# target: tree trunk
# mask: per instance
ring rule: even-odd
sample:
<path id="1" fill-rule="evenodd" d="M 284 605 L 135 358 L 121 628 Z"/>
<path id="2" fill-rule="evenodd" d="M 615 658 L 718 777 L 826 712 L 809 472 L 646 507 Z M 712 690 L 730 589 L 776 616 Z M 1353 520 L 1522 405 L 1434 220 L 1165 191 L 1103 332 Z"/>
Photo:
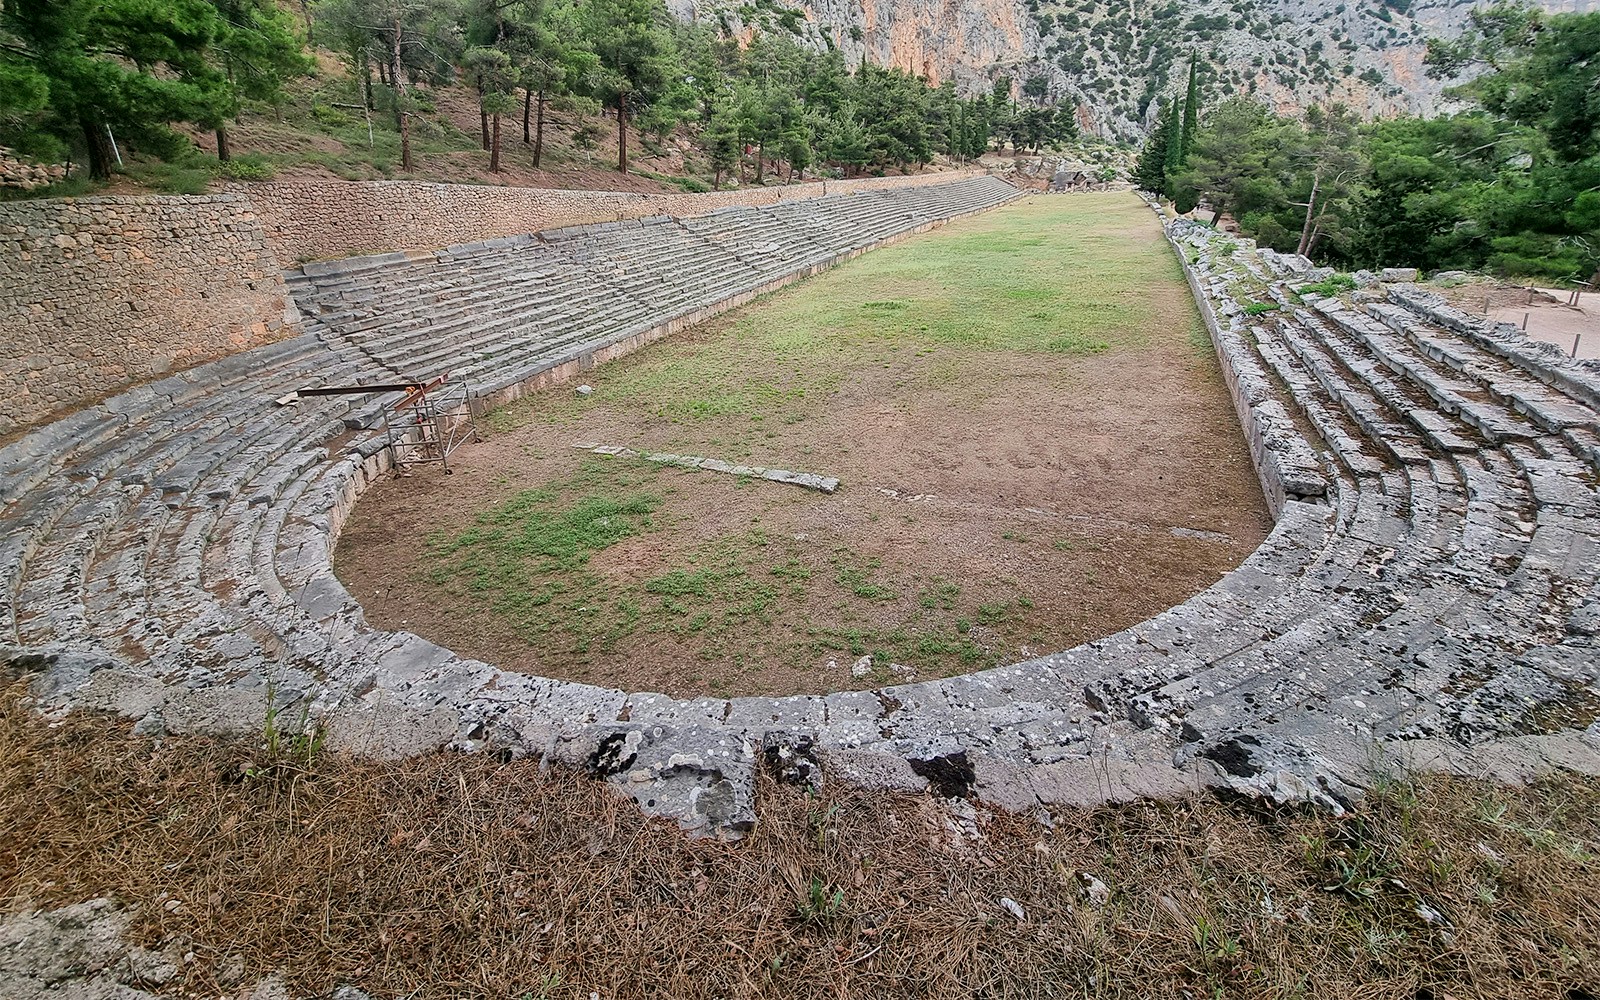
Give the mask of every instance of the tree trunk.
<path id="1" fill-rule="evenodd" d="M 532 88 L 525 87 L 525 97 L 522 116 L 522 142 L 527 145 L 530 141 L 530 119 L 532 99 Z"/>
<path id="2" fill-rule="evenodd" d="M 491 145 L 490 136 L 489 116 L 484 103 L 484 92 L 481 74 L 477 80 L 477 89 L 480 106 L 480 143 L 483 150 L 488 151 Z"/>
<path id="3" fill-rule="evenodd" d="M 1297 250 L 1297 254 L 1304 256 L 1309 252 L 1312 235 L 1314 208 L 1320 183 L 1320 170 L 1313 173 L 1313 183 L 1306 207 L 1306 213 L 1301 236 Z"/>
<path id="4" fill-rule="evenodd" d="M 536 106 L 535 133 L 532 165 L 537 170 L 540 166 L 542 153 L 544 126 L 544 116 L 546 101 L 546 92 L 542 87 L 538 92 Z"/>
<path id="5" fill-rule="evenodd" d="M 765 166 L 764 151 L 764 141 L 758 144 L 757 150 L 756 173 L 755 181 L 758 185 L 763 183 L 764 179 Z"/>
<path id="6" fill-rule="evenodd" d="M 720 190 L 720 182 L 722 174 L 722 168 L 718 167 L 714 172 L 713 190 L 715 191 Z"/>
<path id="7" fill-rule="evenodd" d="M 496 173 L 500 172 L 501 130 L 501 114 L 493 114 L 491 155 L 489 168 L 491 172 Z"/>
<path id="8" fill-rule="evenodd" d="M 402 23 L 398 16 L 393 19 L 393 39 L 390 68 L 391 85 L 394 93 L 394 113 L 397 127 L 401 137 L 402 171 L 409 173 L 413 171 L 408 116 L 403 108 L 404 96 L 404 86 L 402 82 Z"/>
<path id="9" fill-rule="evenodd" d="M 85 118 L 81 122 L 90 159 L 90 173 L 92 178 L 99 180 L 108 180 L 111 175 L 114 155 L 111 146 L 111 140 L 105 124 Z"/>
<path id="10" fill-rule="evenodd" d="M 217 155 L 219 162 L 227 163 L 231 158 L 231 150 L 229 146 L 228 134 L 225 126 L 219 126 L 215 131 L 217 147 Z"/>
<path id="11" fill-rule="evenodd" d="M 310 0 L 301 0 L 300 5 L 305 26 L 306 40 L 308 46 L 315 47 L 315 40 L 313 30 L 313 18 Z"/>
<path id="12" fill-rule="evenodd" d="M 365 108 L 369 111 L 373 110 L 375 106 L 373 99 L 372 70 L 371 61 L 367 51 L 363 49 L 360 60 Z"/>
<path id="13" fill-rule="evenodd" d="M 619 143 L 618 171 L 627 174 L 626 116 L 627 94 L 622 92 L 619 96 L 617 112 Z"/>

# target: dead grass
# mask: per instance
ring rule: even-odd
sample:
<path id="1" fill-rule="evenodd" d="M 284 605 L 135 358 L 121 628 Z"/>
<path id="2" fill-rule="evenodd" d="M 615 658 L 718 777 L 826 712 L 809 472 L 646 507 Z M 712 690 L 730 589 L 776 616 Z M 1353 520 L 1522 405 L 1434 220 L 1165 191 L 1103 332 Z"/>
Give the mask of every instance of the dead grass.
<path id="1" fill-rule="evenodd" d="M 1052 829 L 1027 816 L 978 817 L 976 838 L 952 831 L 948 809 L 923 796 L 868 794 L 833 785 L 816 797 L 764 781 L 757 830 L 741 844 L 691 843 L 589 779 L 529 762 L 444 754 L 386 763 L 324 755 L 305 768 L 269 761 L 254 746 L 207 737 L 131 738 L 123 724 L 79 716 L 51 728 L 20 707 L 15 685 L 0 706 L 0 889 L 8 908 L 110 895 L 140 906 L 136 933 L 144 945 L 180 940 L 196 954 L 184 986 L 206 996 L 277 969 L 305 996 L 351 981 L 381 997 L 1028 997 L 1589 998 L 1600 989 L 1600 784 L 1561 777 L 1522 791 L 1441 779 L 1391 784 L 1343 819 L 1201 799 L 1055 812 Z M 1103 907 L 1085 898 L 1085 873 L 1109 888 Z M 1025 909 L 1021 922 L 999 901 L 1005 896 Z"/>

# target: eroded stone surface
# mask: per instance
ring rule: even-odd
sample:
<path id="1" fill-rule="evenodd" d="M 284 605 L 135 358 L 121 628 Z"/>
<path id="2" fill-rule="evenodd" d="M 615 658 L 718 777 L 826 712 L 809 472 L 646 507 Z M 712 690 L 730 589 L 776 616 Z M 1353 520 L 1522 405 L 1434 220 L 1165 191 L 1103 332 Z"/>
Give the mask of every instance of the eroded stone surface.
<path id="1" fill-rule="evenodd" d="M 708 457 L 659 452 L 643 453 L 622 446 L 598 445 L 587 442 L 577 442 L 573 447 L 604 456 L 634 458 L 653 463 L 761 479 L 830 494 L 835 493 L 841 484 L 837 478 L 810 473 L 735 464 Z"/>

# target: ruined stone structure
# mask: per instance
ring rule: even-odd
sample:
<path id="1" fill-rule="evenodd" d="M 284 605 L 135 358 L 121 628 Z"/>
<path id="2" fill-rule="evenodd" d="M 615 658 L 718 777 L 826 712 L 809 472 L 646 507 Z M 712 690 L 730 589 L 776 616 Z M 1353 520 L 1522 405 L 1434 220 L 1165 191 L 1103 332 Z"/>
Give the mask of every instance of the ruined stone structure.
<path id="1" fill-rule="evenodd" d="M 230 193 L 209 196 L 115 197 L 0 203 L 0 416 L 0 437 L 131 386 L 289 336 L 294 322 L 279 270 L 304 262 L 384 251 L 422 250 L 549 229 L 666 215 L 694 216 L 733 206 L 750 207 L 843 194 L 935 185 L 978 175 L 977 171 L 935 171 L 902 177 L 864 178 L 695 194 L 649 194 L 406 182 L 285 181 L 235 185 Z"/>
<path id="2" fill-rule="evenodd" d="M 933 791 L 1014 808 L 1175 793 L 1208 785 L 1337 807 L 1385 768 L 1407 765 L 1516 776 L 1558 765 L 1600 773 L 1600 562 L 1600 374 L 1455 311 L 1413 284 L 1375 286 L 1353 303 L 1313 294 L 1308 262 L 1242 246 L 1180 221 L 1170 228 L 1209 327 L 1278 524 L 1246 563 L 1191 600 L 1125 632 L 1060 653 L 966 676 L 866 691 L 780 698 L 672 698 L 510 673 L 407 634 L 373 630 L 330 568 L 340 524 L 363 487 L 386 470 L 386 453 L 370 428 L 381 399 L 314 398 L 283 408 L 273 400 L 307 384 L 459 369 L 496 403 L 876 244 L 1015 197 L 1009 185 L 982 178 L 718 212 L 698 219 L 657 218 L 300 268 L 288 283 L 309 324 L 305 334 L 136 389 L 33 432 L 0 451 L 0 641 L 10 662 L 33 672 L 42 706 L 112 708 L 151 732 L 207 727 L 259 729 L 270 697 L 293 719 L 303 705 L 340 746 L 388 754 L 444 746 L 530 754 L 584 768 L 693 832 L 735 832 L 754 821 L 754 774 L 765 765 L 796 781 L 831 775 L 873 786 Z M 1238 288 L 1277 309 L 1247 309 Z"/>
<path id="3" fill-rule="evenodd" d="M 662 194 L 385 181 L 356 184 L 331 180 L 297 180 L 235 185 L 259 211 L 269 240 L 285 267 L 309 261 L 388 251 L 426 249 L 563 227 L 662 215 L 690 216 L 734 206 L 755 207 L 832 195 L 946 184 L 958 179 L 982 175 L 979 170 L 925 172 L 908 176 L 820 181 L 789 185 L 757 186 L 717 192 Z"/>

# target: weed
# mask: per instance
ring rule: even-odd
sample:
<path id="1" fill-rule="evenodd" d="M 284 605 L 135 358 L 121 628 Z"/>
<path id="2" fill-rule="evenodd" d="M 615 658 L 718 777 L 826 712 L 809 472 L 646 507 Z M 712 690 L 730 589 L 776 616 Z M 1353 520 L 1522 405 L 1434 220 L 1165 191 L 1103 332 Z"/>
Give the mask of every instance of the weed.
<path id="1" fill-rule="evenodd" d="M 1244 308 L 1245 314 L 1249 316 L 1255 316 L 1280 309 L 1279 303 L 1271 302 L 1257 302 L 1248 303 Z"/>
<path id="2" fill-rule="evenodd" d="M 262 728 L 261 755 L 244 768 L 244 775 L 255 780 L 286 774 L 294 775 L 310 769 L 326 743 L 327 729 L 310 719 L 310 701 L 301 699 L 299 713 L 291 727 L 284 725 L 276 684 L 270 681 L 266 688 L 266 700 Z"/>
<path id="3" fill-rule="evenodd" d="M 988 602 L 979 605 L 977 609 L 977 622 L 982 625 L 994 625 L 1003 623 L 1009 620 L 1011 616 L 1010 604 L 1006 602 Z"/>
<path id="4" fill-rule="evenodd" d="M 1336 273 L 1317 283 L 1304 285 L 1298 290 L 1302 293 L 1313 293 L 1325 296 L 1335 296 L 1354 289 L 1356 285 L 1354 278 L 1350 274 Z"/>
<path id="5" fill-rule="evenodd" d="M 275 176 L 277 171 L 276 165 L 266 157 L 260 154 L 248 154 L 234 157 L 218 165 L 217 172 L 220 176 L 230 179 L 248 181 L 261 181 L 268 180 Z"/>
<path id="6" fill-rule="evenodd" d="M 845 898 L 844 890 L 826 883 L 822 878 L 813 876 L 808 884 L 806 897 L 796 905 L 796 917 L 801 924 L 824 925 L 832 923 L 842 912 Z"/>
<path id="7" fill-rule="evenodd" d="M 923 591 L 919 596 L 919 605 L 926 609 L 934 609 L 953 610 L 956 606 L 956 600 L 959 596 L 961 589 L 959 585 L 936 577 L 931 586 Z"/>
<path id="8" fill-rule="evenodd" d="M 868 574 L 877 567 L 876 561 L 871 561 L 866 568 L 850 566 L 842 566 L 836 571 L 835 582 L 856 596 L 869 600 L 886 601 L 895 599 L 898 595 L 890 587 L 868 580 Z"/>

